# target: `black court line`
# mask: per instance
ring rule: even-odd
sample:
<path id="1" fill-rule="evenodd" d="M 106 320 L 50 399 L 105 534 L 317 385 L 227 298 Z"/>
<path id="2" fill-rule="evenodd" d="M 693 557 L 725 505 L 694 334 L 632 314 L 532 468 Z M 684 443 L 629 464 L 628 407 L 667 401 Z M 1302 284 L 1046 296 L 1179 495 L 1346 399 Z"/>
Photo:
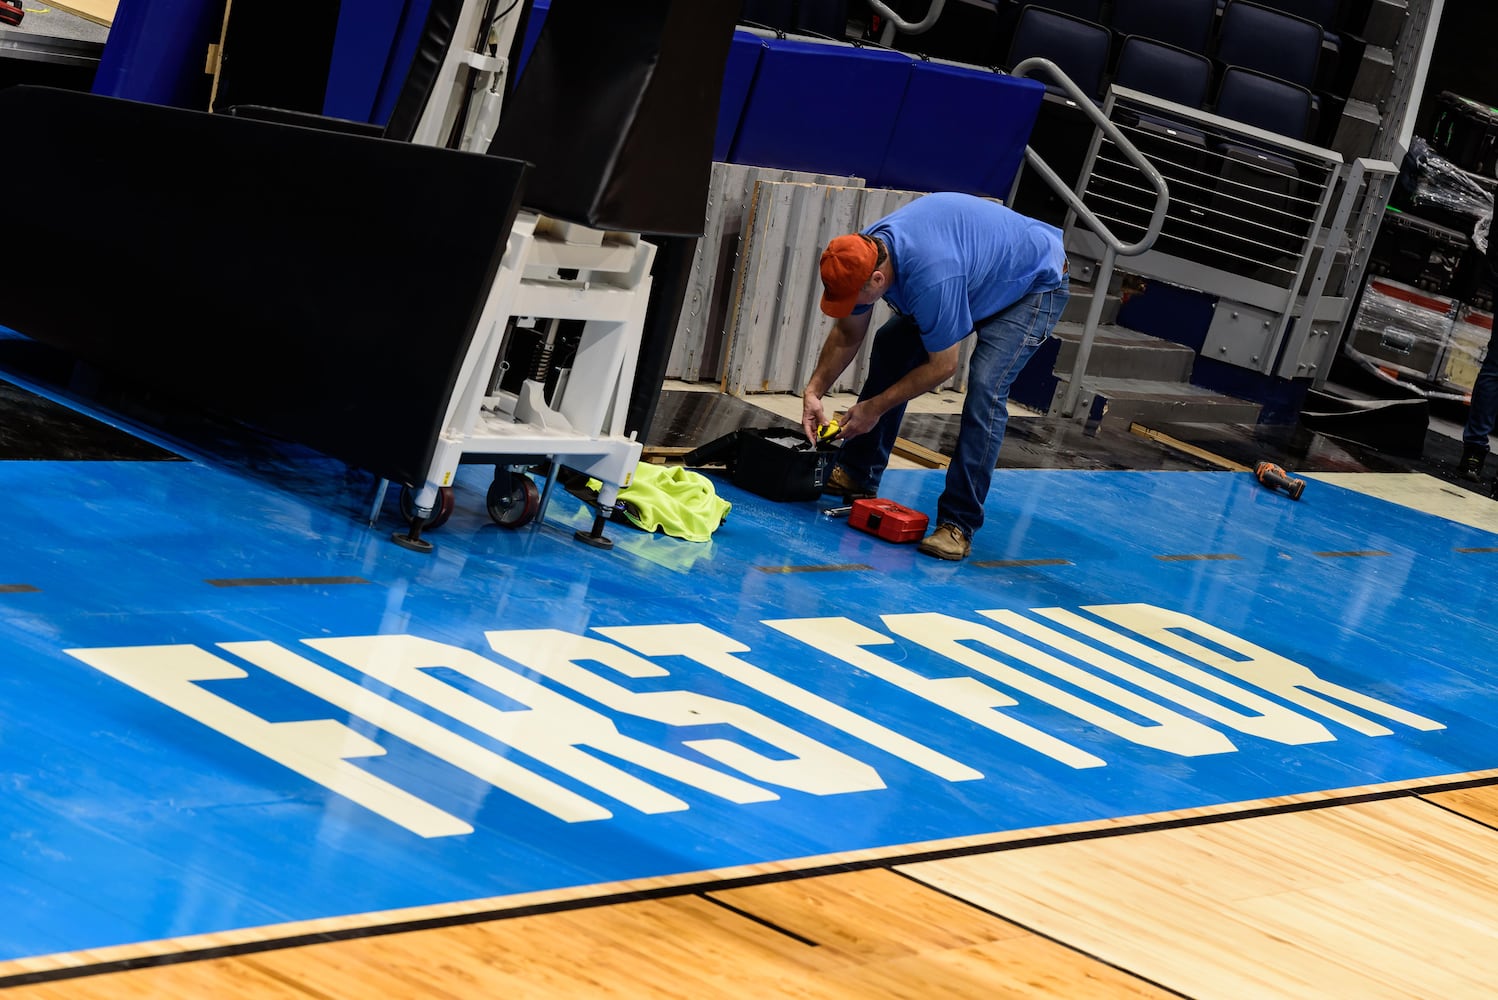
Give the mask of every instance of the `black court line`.
<path id="1" fill-rule="evenodd" d="M 1322 551 L 1313 553 L 1319 557 L 1333 558 L 1346 557 L 1380 557 L 1389 556 L 1391 553 L 1380 550 L 1366 550 L 1356 551 Z"/>
<path id="2" fill-rule="evenodd" d="M 1240 556 L 1236 554 L 1224 553 L 1205 553 L 1199 554 L 1157 555 L 1153 558 L 1162 561 L 1204 561 L 1227 560 L 1240 560 Z"/>
<path id="3" fill-rule="evenodd" d="M 211 579 L 204 581 L 217 587 L 259 586 L 337 585 L 346 584 L 366 584 L 370 581 L 354 576 L 332 576 L 326 577 L 247 578 Z"/>
<path id="4" fill-rule="evenodd" d="M 1055 558 L 1047 559 L 1029 559 L 995 560 L 973 561 L 971 565 L 982 568 L 998 568 L 1064 565 L 1072 565 L 1070 560 Z"/>
<path id="5" fill-rule="evenodd" d="M 481 923 L 734 889 L 865 870 L 879 869 L 1022 849 L 1193 827 L 1404 798 L 1417 799 L 1432 793 L 1498 786 L 1498 777 L 1461 779 L 1432 785 L 1358 793 L 1310 801 L 1246 807 L 1230 812 L 1103 827 L 1091 830 L 1021 837 L 1011 841 L 914 852 L 874 859 L 830 862 L 798 869 L 732 878 L 709 879 L 678 885 L 429 918 L 416 918 L 389 924 L 297 934 L 257 941 L 192 949 L 174 953 L 116 960 L 0 976 L 0 989 L 147 968 L 226 958 L 313 945 Z"/>
<path id="6" fill-rule="evenodd" d="M 40 588 L 27 584 L 0 584 L 0 593 L 29 593 L 40 592 Z"/>
<path id="7" fill-rule="evenodd" d="M 1498 547 L 1467 547 L 1463 548 L 1457 548 L 1453 550 L 1458 553 L 1498 553 Z"/>
<path id="8" fill-rule="evenodd" d="M 906 879 L 928 891 L 950 899 L 963 905 L 967 908 L 1020 928 L 1035 936 L 1058 945 L 1070 952 L 1077 954 L 1122 973 L 1132 980 L 1145 982 L 1173 996 L 1193 1000 L 1189 995 L 1181 993 L 1126 967 L 1080 947 L 1073 942 L 1061 939 L 1017 920 L 1013 916 L 1005 915 L 941 887 L 930 883 L 911 873 L 891 869 L 891 873 Z"/>
<path id="9" fill-rule="evenodd" d="M 710 903 L 732 912 L 741 917 L 747 919 L 810 947 L 820 947 L 820 943 L 798 933 L 725 901 L 716 898 L 708 893 L 700 893 L 699 897 Z"/>
<path id="10" fill-rule="evenodd" d="M 1420 798 L 1428 805 L 1435 807 L 1469 822 L 1475 823 L 1487 829 L 1498 832 L 1498 825 L 1483 820 L 1461 810 L 1429 799 L 1422 795 Z"/>
<path id="11" fill-rule="evenodd" d="M 768 573 L 828 572 L 845 571 L 871 571 L 874 567 L 864 564 L 837 564 L 833 565 L 776 566 L 756 566 L 757 570 Z"/>

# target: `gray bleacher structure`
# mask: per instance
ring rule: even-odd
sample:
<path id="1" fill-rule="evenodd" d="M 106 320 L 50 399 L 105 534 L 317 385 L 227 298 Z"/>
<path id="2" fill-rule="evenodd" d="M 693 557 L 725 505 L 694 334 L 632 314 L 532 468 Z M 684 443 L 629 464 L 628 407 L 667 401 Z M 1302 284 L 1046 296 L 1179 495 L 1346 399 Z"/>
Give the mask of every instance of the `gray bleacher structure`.
<path id="1" fill-rule="evenodd" d="M 1176 419 L 1243 419 L 1243 400 L 1262 421 L 1293 421 L 1308 391 L 1320 388 L 1341 345 L 1412 127 L 1444 0 L 1382 0 L 1337 6 L 1311 0 L 1229 1 L 1191 21 L 1192 0 L 1165 5 L 1118 0 L 1097 4 L 1098 21 L 1077 18 L 1075 5 L 950 0 L 931 4 L 921 20 L 900 5 L 868 0 L 892 46 L 739 26 L 725 84 L 715 154 L 715 188 L 667 376 L 719 382 L 727 392 L 800 391 L 826 328 L 810 294 L 817 252 L 830 234 L 874 221 L 864 206 L 891 206 L 930 190 L 962 190 L 1029 208 L 1041 174 L 1019 160 L 1049 162 L 1087 212 L 1064 199 L 1054 202 L 1072 262 L 1075 299 L 1058 348 L 1029 367 L 1014 398 L 1047 412 L 1096 413 L 1101 399 L 1119 413 L 1135 411 L 1129 395 L 1162 397 L 1160 382 L 1180 383 L 1167 412 Z M 1080 121 L 1074 97 L 1043 72 L 1031 81 L 1010 73 L 1017 62 L 1039 54 L 1077 78 L 1099 112 L 1167 181 L 1170 196 L 1159 233 L 1141 253 L 1121 259 L 1106 287 L 1092 288 L 1107 252 L 1097 221 L 1127 245 L 1146 235 L 1155 200 L 1148 179 L 1105 130 L 1086 120 L 1074 161 L 1035 152 L 1057 122 Z M 1007 18 L 1008 33 L 989 44 L 995 65 L 966 64 L 919 51 L 923 34 L 939 32 L 941 16 L 973 15 L 976 6 Z M 1195 352 L 1184 375 L 1176 351 L 1163 351 L 1159 380 L 1129 361 L 1132 386 L 1109 376 L 1109 358 L 1159 339 Z M 1205 87 L 1180 89 L 1185 68 L 1207 74 Z M 1263 37 L 1307 39 L 1302 47 L 1279 43 L 1266 55 Z M 1101 66 L 1084 64 L 1078 54 L 1100 49 L 1108 53 Z M 1118 307 L 1119 286 L 1148 290 Z M 784 184 L 810 185 L 814 193 L 774 193 Z M 1090 356 L 1076 345 L 1095 340 L 1100 348 Z M 1106 310 L 1091 309 L 1093 298 L 1111 299 Z M 856 386 L 855 365 L 840 387 Z"/>

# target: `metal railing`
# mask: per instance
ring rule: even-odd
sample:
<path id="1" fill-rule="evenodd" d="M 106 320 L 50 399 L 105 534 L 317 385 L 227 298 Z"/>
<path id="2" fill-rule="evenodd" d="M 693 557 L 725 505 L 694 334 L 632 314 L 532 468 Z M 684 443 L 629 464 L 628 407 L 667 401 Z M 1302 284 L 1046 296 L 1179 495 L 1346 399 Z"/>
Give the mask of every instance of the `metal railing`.
<path id="1" fill-rule="evenodd" d="M 1166 177 L 1172 192 L 1164 227 L 1153 247 L 1137 259 L 1136 273 L 1215 296 L 1227 308 L 1215 310 L 1201 355 L 1263 374 L 1282 374 L 1282 356 L 1313 322 L 1324 327 L 1329 319 L 1322 308 L 1341 308 L 1332 269 L 1336 255 L 1345 253 L 1341 232 L 1325 230 L 1327 219 L 1348 218 L 1337 211 L 1362 180 L 1362 174 L 1346 169 L 1340 153 L 1212 114 L 1114 86 L 1100 109 Z M 1098 134 L 1082 170 L 1081 198 L 1096 214 L 1126 238 L 1144 232 L 1154 204 L 1148 186 L 1132 162 L 1107 138 Z M 1084 258 L 1098 258 L 1106 249 L 1089 226 L 1068 227 L 1068 251 Z"/>
<path id="2" fill-rule="evenodd" d="M 945 0 L 931 0 L 929 9 L 920 21 L 912 22 L 905 19 L 880 0 L 867 0 L 872 11 L 883 19 L 884 24 L 879 41 L 881 45 L 892 46 L 897 33 L 912 34 L 921 34 L 929 30 L 939 18 L 944 8 Z"/>
<path id="3" fill-rule="evenodd" d="M 1061 409 L 1063 416 L 1074 416 L 1117 257 L 1142 254 L 1151 248 L 1160 234 L 1169 208 L 1170 192 L 1164 177 L 1087 95 L 1051 61 L 1038 57 L 1024 60 L 1013 68 L 1012 75 L 1025 78 L 1040 70 L 1063 90 L 1074 104 L 1143 178 L 1153 196 L 1153 205 L 1141 236 L 1133 242 L 1125 244 L 1062 178 L 1028 145 L 1025 150 L 1025 161 L 1103 243 L 1103 249 L 1093 285 L 1095 292 L 1090 303 L 1075 361 Z M 1016 176 L 1009 200 L 1012 205 L 1022 174 L 1021 170 Z M 1086 173 L 1078 185 L 1085 185 Z"/>

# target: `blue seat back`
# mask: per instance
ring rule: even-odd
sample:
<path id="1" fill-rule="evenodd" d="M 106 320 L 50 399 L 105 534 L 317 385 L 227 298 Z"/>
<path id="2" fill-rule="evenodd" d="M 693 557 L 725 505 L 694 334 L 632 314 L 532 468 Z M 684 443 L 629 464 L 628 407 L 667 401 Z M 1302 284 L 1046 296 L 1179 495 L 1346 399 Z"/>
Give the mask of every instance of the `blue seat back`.
<path id="1" fill-rule="evenodd" d="M 1238 122 L 1295 139 L 1304 139 L 1310 123 L 1312 98 L 1308 89 L 1240 67 L 1229 67 L 1223 74 L 1214 113 Z"/>
<path id="2" fill-rule="evenodd" d="M 847 0 L 800 0 L 795 19 L 795 31 L 817 34 L 840 40 L 845 38 L 848 25 Z"/>
<path id="3" fill-rule="evenodd" d="M 1046 89 L 1040 81 L 943 63 L 916 62 L 879 174 L 869 182 L 876 186 L 923 191 L 948 190 L 1006 198 L 1021 161 Z"/>
<path id="4" fill-rule="evenodd" d="M 1242 0 L 1230 0 L 1224 11 L 1219 33 L 1216 57 L 1223 65 L 1244 67 L 1306 87 L 1314 85 L 1324 32 L 1319 26 L 1302 18 Z"/>
<path id="5" fill-rule="evenodd" d="M 1122 45 L 1114 79 L 1115 84 L 1193 108 L 1201 108 L 1207 100 L 1212 73 L 1211 61 L 1203 55 L 1146 38 L 1131 35 Z"/>
<path id="6" fill-rule="evenodd" d="M 1028 58 L 1040 57 L 1052 61 L 1089 96 L 1095 97 L 1100 93 L 1111 44 L 1111 33 L 1102 25 L 1032 5 L 1021 11 L 1011 44 L 1008 63 L 1011 68 Z"/>
<path id="7" fill-rule="evenodd" d="M 1342 20 L 1342 0 L 1260 0 L 1264 5 L 1308 20 L 1318 25 L 1325 31 L 1335 32 L 1339 30 Z"/>
<path id="8" fill-rule="evenodd" d="M 1031 4 L 1048 10 L 1065 14 L 1086 20 L 1097 22 L 1101 20 L 1102 6 L 1102 0 L 1030 0 Z"/>
<path id="9" fill-rule="evenodd" d="M 735 163 L 872 178 L 882 167 L 895 120 L 911 75 L 912 58 L 902 53 L 837 43 L 774 38 L 766 39 L 751 93 L 728 157 Z"/>
<path id="10" fill-rule="evenodd" d="M 1217 13 L 1217 0 L 1115 0 L 1111 25 L 1119 36 L 1140 36 L 1167 43 L 1192 52 L 1206 53 Z"/>

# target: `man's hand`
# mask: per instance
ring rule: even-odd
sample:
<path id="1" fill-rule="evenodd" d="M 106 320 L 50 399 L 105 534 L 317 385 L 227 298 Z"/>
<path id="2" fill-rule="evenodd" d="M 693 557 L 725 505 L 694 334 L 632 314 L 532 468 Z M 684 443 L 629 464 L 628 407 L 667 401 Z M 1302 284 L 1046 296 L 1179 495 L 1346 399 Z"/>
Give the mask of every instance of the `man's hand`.
<path id="1" fill-rule="evenodd" d="M 817 431 L 826 421 L 822 398 L 808 389 L 803 396 L 803 429 L 809 443 L 817 444 Z"/>
<path id="2" fill-rule="evenodd" d="M 852 438 L 873 429 L 885 412 L 877 407 L 871 399 L 854 404 L 840 420 L 841 430 L 839 437 L 844 440 Z"/>

